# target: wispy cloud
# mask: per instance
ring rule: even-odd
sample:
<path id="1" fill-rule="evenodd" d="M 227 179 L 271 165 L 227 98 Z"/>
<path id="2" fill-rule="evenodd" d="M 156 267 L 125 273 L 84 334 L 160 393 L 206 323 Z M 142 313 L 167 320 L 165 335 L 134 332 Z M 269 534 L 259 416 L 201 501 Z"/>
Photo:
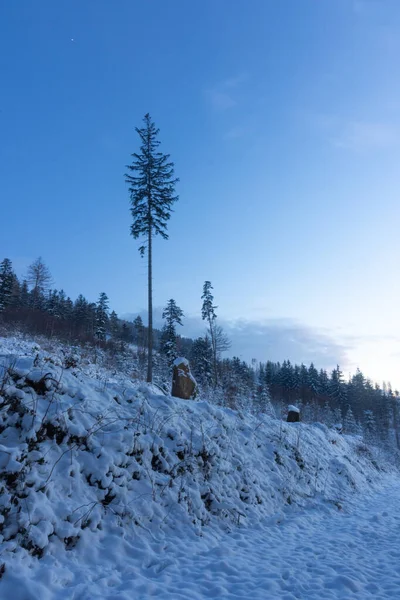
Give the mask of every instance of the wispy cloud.
<path id="1" fill-rule="evenodd" d="M 212 87 L 205 90 L 204 94 L 210 105 L 215 109 L 224 111 L 234 107 L 238 104 L 237 95 L 238 89 L 247 78 L 243 73 L 236 76 L 222 80 Z"/>
<path id="2" fill-rule="evenodd" d="M 357 152 L 364 151 L 385 149 L 397 145 L 399 141 L 399 131 L 396 126 L 384 123 L 360 121 L 353 121 L 344 125 L 338 133 L 338 135 L 331 140 L 336 147 L 357 151 Z"/>
<path id="3" fill-rule="evenodd" d="M 226 92 L 220 91 L 216 89 L 206 90 L 205 94 L 209 102 L 215 110 L 226 110 L 235 106 L 236 106 L 237 102 L 232 95 Z"/>
<path id="4" fill-rule="evenodd" d="M 248 77 L 246 74 L 242 73 L 237 75 L 233 77 L 228 78 L 219 83 L 222 88 L 228 89 L 232 89 L 236 88 L 242 84 L 247 81 Z"/>
<path id="5" fill-rule="evenodd" d="M 392 148 L 398 145 L 400 141 L 400 128 L 397 122 L 390 122 L 346 119 L 333 115 L 313 115 L 312 121 L 316 127 L 326 138 L 329 143 L 335 147 L 357 152 L 377 151 Z"/>
<path id="6" fill-rule="evenodd" d="M 326 333 L 290 319 L 277 319 L 261 323 L 246 321 L 229 322 L 224 324 L 225 329 L 232 340 L 232 352 L 241 355 L 246 360 L 253 358 L 264 361 L 268 359 L 278 361 L 289 359 L 295 363 L 307 363 L 313 362 L 320 368 L 332 369 L 338 363 L 344 366 L 348 364 L 347 353 L 348 347 L 344 344 L 338 342 Z"/>

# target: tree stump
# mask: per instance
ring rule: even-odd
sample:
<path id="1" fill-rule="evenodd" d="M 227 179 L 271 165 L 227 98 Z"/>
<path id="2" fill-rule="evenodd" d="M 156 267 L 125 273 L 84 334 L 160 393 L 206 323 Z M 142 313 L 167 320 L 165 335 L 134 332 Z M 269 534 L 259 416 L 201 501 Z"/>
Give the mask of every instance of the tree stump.
<path id="1" fill-rule="evenodd" d="M 190 370 L 189 362 L 184 358 L 178 358 L 174 361 L 173 368 L 172 390 L 171 395 L 182 399 L 190 399 L 195 397 L 197 389 L 197 383 Z"/>
<path id="2" fill-rule="evenodd" d="M 300 410 L 296 407 L 292 405 L 291 404 L 288 408 L 287 422 L 291 422 L 291 423 L 300 421 Z"/>

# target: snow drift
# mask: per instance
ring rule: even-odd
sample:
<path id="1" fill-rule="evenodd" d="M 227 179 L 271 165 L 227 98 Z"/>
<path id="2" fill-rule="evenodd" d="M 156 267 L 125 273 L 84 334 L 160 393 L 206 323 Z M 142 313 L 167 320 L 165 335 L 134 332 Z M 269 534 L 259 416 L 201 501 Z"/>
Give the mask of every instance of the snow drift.
<path id="1" fill-rule="evenodd" d="M 0 517 L 1 566 L 0 597 L 13 593 L 14 598 L 53 598 L 56 591 L 73 586 L 73 565 L 98 558 L 100 542 L 108 548 L 108 561 L 118 570 L 118 561 L 126 561 L 126 544 L 144 544 L 144 540 L 161 540 L 169 536 L 190 540 L 204 538 L 212 545 L 219 536 L 256 523 L 290 508 L 319 503 L 339 511 L 354 492 L 368 489 L 390 468 L 357 438 L 342 435 L 322 425 L 289 424 L 263 415 L 242 414 L 201 401 L 185 401 L 161 395 L 156 388 L 131 380 L 124 373 L 112 372 L 88 362 L 84 364 L 78 350 L 46 352 L 35 344 L 13 339 L 1 339 L 0 344 Z M 44 564 L 55 580 L 37 577 Z M 16 580 L 15 572 L 26 574 Z"/>

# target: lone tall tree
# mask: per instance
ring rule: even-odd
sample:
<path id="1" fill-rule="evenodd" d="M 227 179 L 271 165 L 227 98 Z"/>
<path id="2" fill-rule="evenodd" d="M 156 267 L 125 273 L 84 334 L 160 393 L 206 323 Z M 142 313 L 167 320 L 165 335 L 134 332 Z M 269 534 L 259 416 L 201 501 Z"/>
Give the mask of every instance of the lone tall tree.
<path id="1" fill-rule="evenodd" d="M 179 199 L 175 194 L 175 184 L 179 181 L 174 176 L 174 163 L 169 161 L 170 156 L 158 151 L 159 142 L 158 137 L 159 131 L 148 113 L 144 116 L 144 126 L 136 129 L 141 141 L 140 152 L 132 154 L 133 162 L 127 166 L 131 173 L 126 175 L 126 181 L 129 185 L 132 218 L 131 234 L 135 239 L 140 238 L 144 241 L 139 250 L 142 257 L 147 250 L 148 262 L 148 354 L 147 381 L 152 382 L 153 323 L 152 306 L 152 248 L 153 236 L 159 235 L 164 239 L 168 239 L 167 224 L 171 214 L 173 203 Z"/>

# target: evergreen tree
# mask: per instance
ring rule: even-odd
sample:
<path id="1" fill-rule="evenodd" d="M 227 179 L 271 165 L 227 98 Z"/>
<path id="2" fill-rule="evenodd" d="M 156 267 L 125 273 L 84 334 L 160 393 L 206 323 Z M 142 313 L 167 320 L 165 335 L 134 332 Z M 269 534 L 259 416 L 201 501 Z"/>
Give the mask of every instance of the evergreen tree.
<path id="1" fill-rule="evenodd" d="M 371 398 L 373 394 L 373 388 L 370 382 L 366 381 L 361 371 L 357 368 L 356 372 L 351 378 L 347 387 L 347 399 L 352 409 L 358 417 L 363 414 L 363 410 L 366 408 L 365 404 L 368 396 Z"/>
<path id="2" fill-rule="evenodd" d="M 139 314 L 133 321 L 133 339 L 139 349 L 143 350 L 145 346 L 145 327 L 143 323 L 142 319 Z"/>
<path id="3" fill-rule="evenodd" d="M 309 390 L 310 388 L 311 399 L 314 400 L 318 397 L 320 392 L 319 385 L 319 376 L 318 372 L 313 363 L 311 363 L 308 372 Z"/>
<path id="4" fill-rule="evenodd" d="M 275 411 L 272 405 L 270 395 L 266 384 L 257 386 L 257 393 L 254 401 L 256 412 L 260 412 L 272 417 L 276 417 Z"/>
<path id="5" fill-rule="evenodd" d="M 319 394 L 323 396 L 324 397 L 328 397 L 329 395 L 329 378 L 327 373 L 325 370 L 321 369 L 319 373 L 319 379 L 318 386 Z"/>
<path id="6" fill-rule="evenodd" d="M 113 310 L 110 315 L 109 324 L 110 334 L 112 339 L 114 340 L 118 339 L 120 331 L 120 323 L 116 312 Z"/>
<path id="7" fill-rule="evenodd" d="M 96 308 L 95 334 L 95 337 L 100 341 L 104 341 L 106 338 L 107 327 L 109 318 L 108 313 L 109 308 L 108 299 L 107 295 L 103 292 L 99 295 L 99 299 Z"/>
<path id="8" fill-rule="evenodd" d="M 353 412 L 350 405 L 348 407 L 344 420 L 343 429 L 344 427 L 344 433 L 351 435 L 356 435 L 360 433 L 360 430 L 353 413 Z"/>
<path id="9" fill-rule="evenodd" d="M 12 289 L 9 306 L 17 309 L 21 307 L 21 301 L 20 303 L 21 295 L 21 285 L 16 275 L 14 273 L 13 275 L 13 280 Z"/>
<path id="10" fill-rule="evenodd" d="M 179 306 L 178 307 L 174 299 L 170 299 L 162 314 L 162 318 L 166 320 L 166 322 L 162 330 L 160 347 L 161 353 L 167 357 L 168 363 L 171 366 L 174 361 L 177 357 L 177 342 L 176 325 L 182 325 L 183 312 Z"/>
<path id="11" fill-rule="evenodd" d="M 277 378 L 278 367 L 277 364 L 267 360 L 265 367 L 265 382 L 272 398 L 276 393 L 276 388 L 278 383 Z"/>
<path id="12" fill-rule="evenodd" d="M 279 377 L 280 384 L 282 388 L 282 398 L 285 398 L 286 400 L 293 401 L 293 390 L 295 389 L 294 370 L 290 360 L 285 360 L 282 364 L 280 372 Z"/>
<path id="13" fill-rule="evenodd" d="M 300 371 L 299 375 L 300 383 L 300 395 L 303 402 L 306 398 L 307 390 L 309 386 L 308 370 L 306 366 L 302 363 L 300 366 Z"/>
<path id="14" fill-rule="evenodd" d="M 132 332 L 127 323 L 123 322 L 121 330 L 121 340 L 124 342 L 128 343 L 132 343 L 133 341 L 133 337 Z"/>
<path id="15" fill-rule="evenodd" d="M 194 374 L 199 383 L 208 386 L 212 380 L 212 360 L 213 362 L 212 347 L 209 339 L 206 335 L 204 338 L 200 337 L 194 340 L 190 354 L 190 363 Z"/>
<path id="16" fill-rule="evenodd" d="M 69 297 L 68 296 L 65 300 L 64 304 L 63 317 L 66 321 L 72 321 L 73 318 L 74 304 L 71 298 Z"/>
<path id="17" fill-rule="evenodd" d="M 336 407 L 333 411 L 333 417 L 334 421 L 333 425 L 341 429 L 343 428 L 343 420 L 342 413 L 340 407 Z"/>
<path id="18" fill-rule="evenodd" d="M 65 290 L 61 289 L 58 294 L 58 318 L 63 319 L 63 321 L 66 317 L 66 295 Z"/>
<path id="19" fill-rule="evenodd" d="M 30 297 L 28 285 L 26 279 L 24 279 L 21 286 L 20 293 L 19 304 L 21 308 L 28 308 L 30 304 Z"/>
<path id="20" fill-rule="evenodd" d="M 376 421 L 372 410 L 364 410 L 364 438 L 367 443 L 372 444 L 376 443 L 377 432 L 376 429 Z"/>
<path id="21" fill-rule="evenodd" d="M 382 442 L 388 443 L 392 428 L 394 423 L 395 417 L 393 410 L 395 397 L 391 389 L 389 387 L 387 394 L 383 394 L 379 387 L 377 385 L 374 390 L 374 397 L 373 408 L 377 429 L 377 433 Z"/>
<path id="22" fill-rule="evenodd" d="M 261 399 L 257 391 L 254 369 L 236 356 L 232 359 L 224 359 L 220 365 L 220 379 L 221 387 L 224 393 L 225 404 L 231 408 L 258 412 L 262 409 L 259 403 Z"/>
<path id="23" fill-rule="evenodd" d="M 15 278 L 14 271 L 13 273 L 11 259 L 5 258 L 0 264 L 0 312 L 4 311 L 11 303 Z"/>
<path id="24" fill-rule="evenodd" d="M 335 422 L 335 417 L 333 412 L 330 406 L 328 401 L 326 401 L 324 406 L 323 415 L 323 423 L 329 427 L 333 427 L 336 423 Z"/>
<path id="25" fill-rule="evenodd" d="M 209 334 L 210 336 L 212 352 L 214 386 L 217 386 L 217 348 L 215 330 L 215 321 L 217 317 L 215 310 L 218 307 L 213 305 L 214 297 L 211 292 L 213 288 L 210 281 L 205 281 L 203 287 L 203 293 L 201 299 L 203 300 L 202 311 L 202 319 L 207 321 Z"/>
<path id="26" fill-rule="evenodd" d="M 86 328 L 86 335 L 91 336 L 89 337 L 94 337 L 96 333 L 97 311 L 97 303 L 88 303 L 87 309 Z"/>
<path id="27" fill-rule="evenodd" d="M 147 249 L 148 259 L 148 358 L 147 381 L 152 382 L 153 335 L 152 280 L 152 252 L 153 236 L 158 235 L 168 240 L 167 223 L 171 214 L 173 203 L 179 198 L 175 194 L 175 185 L 179 179 L 174 178 L 174 164 L 169 161 L 169 156 L 158 151 L 159 142 L 158 137 L 159 132 L 148 113 L 144 116 L 144 127 L 135 129 L 141 139 L 140 153 L 132 153 L 133 161 L 128 167 L 132 174 L 126 174 L 126 181 L 129 185 L 133 223 L 131 227 L 131 233 L 134 239 L 144 238 L 145 242 L 139 247 L 142 257 Z"/>
<path id="28" fill-rule="evenodd" d="M 60 317 L 59 308 L 59 298 L 57 290 L 50 290 L 47 297 L 44 305 L 46 312 L 47 312 L 52 316 L 59 318 Z"/>
<path id="29" fill-rule="evenodd" d="M 79 335 L 86 336 L 88 328 L 89 313 L 88 302 L 84 296 L 81 293 L 75 301 L 73 308 L 72 318 L 76 329 Z"/>
<path id="30" fill-rule="evenodd" d="M 294 393 L 294 397 L 295 397 L 298 402 L 301 398 L 300 394 L 301 390 L 301 369 L 299 365 L 294 365 L 293 370 L 293 384 L 292 388 Z"/>
<path id="31" fill-rule="evenodd" d="M 343 381 L 343 375 L 338 365 L 332 372 L 329 387 L 329 395 L 333 402 L 336 407 L 343 407 L 347 406 L 346 397 L 346 387 Z"/>

